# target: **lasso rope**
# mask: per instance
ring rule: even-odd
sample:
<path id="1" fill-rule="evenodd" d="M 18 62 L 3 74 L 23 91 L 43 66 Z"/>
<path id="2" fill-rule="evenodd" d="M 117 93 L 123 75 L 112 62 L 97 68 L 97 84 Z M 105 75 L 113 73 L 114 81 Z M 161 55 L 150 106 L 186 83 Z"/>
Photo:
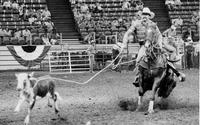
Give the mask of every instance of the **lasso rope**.
<path id="1" fill-rule="evenodd" d="M 85 82 L 81 82 L 70 80 L 59 78 L 53 77 L 49 75 L 36 78 L 32 78 L 32 80 L 36 80 L 36 84 L 33 86 L 35 87 L 39 81 L 47 79 L 51 79 L 58 80 L 71 83 L 75 83 L 81 85 L 87 84 L 88 83 L 97 76 L 113 64 L 116 60 L 121 54 L 123 51 L 122 49 L 120 52 L 112 62 L 104 68 L 98 72 L 93 76 L 86 81 Z M 131 62 L 134 61 L 136 60 L 130 60 L 132 61 L 126 62 L 127 63 Z M 114 65 L 116 66 L 120 65 L 119 61 L 117 65 Z M 121 57 L 120 61 L 122 59 Z"/>

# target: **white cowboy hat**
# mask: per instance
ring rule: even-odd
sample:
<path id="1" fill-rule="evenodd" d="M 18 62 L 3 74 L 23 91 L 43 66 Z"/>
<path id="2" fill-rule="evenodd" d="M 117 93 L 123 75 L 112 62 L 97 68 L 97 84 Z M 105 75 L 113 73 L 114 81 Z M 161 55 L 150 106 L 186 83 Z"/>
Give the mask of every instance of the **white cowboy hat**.
<path id="1" fill-rule="evenodd" d="M 150 17 L 150 19 L 154 18 L 155 14 L 151 11 L 150 10 L 148 7 L 144 7 L 142 13 L 143 14 L 148 14 Z"/>

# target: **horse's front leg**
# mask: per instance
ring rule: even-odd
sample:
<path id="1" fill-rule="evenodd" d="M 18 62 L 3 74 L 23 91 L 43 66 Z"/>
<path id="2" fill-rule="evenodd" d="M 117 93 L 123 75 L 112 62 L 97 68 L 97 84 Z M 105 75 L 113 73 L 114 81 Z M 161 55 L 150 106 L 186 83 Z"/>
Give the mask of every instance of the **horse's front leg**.
<path id="1" fill-rule="evenodd" d="M 154 105 L 155 97 L 157 91 L 159 87 L 159 85 L 165 74 L 166 73 L 161 73 L 163 74 L 159 77 L 155 78 L 152 90 L 152 94 L 150 100 L 148 109 L 148 113 L 154 113 L 154 108 L 153 110 Z"/>
<path id="2" fill-rule="evenodd" d="M 29 101 L 29 104 L 28 113 L 24 121 L 24 124 L 27 125 L 28 125 L 30 121 L 30 116 L 32 108 L 33 109 L 36 99 L 36 97 L 35 97 Z"/>
<path id="3" fill-rule="evenodd" d="M 139 86 L 138 95 L 139 93 L 138 100 L 138 105 L 136 111 L 139 111 L 141 107 L 144 93 L 145 93 L 142 87 L 142 81 L 143 83 L 142 78 L 143 77 L 139 76 Z"/>

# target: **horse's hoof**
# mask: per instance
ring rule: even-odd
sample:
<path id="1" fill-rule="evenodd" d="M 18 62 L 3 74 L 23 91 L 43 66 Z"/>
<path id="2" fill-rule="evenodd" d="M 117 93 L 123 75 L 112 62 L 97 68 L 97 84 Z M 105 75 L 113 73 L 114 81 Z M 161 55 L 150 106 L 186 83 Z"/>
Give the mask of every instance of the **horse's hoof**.
<path id="1" fill-rule="evenodd" d="M 148 110 L 149 115 L 150 114 L 153 114 L 154 112 L 154 110 Z"/>
<path id="2" fill-rule="evenodd" d="M 182 82 L 183 82 L 187 79 L 186 78 L 185 74 L 181 73 L 179 77 L 179 81 Z"/>

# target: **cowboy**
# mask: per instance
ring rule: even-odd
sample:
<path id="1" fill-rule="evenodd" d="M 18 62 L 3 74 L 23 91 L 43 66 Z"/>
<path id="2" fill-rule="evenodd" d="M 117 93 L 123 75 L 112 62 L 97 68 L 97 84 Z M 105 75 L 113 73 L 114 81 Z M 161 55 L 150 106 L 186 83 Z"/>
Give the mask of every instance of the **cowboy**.
<path id="1" fill-rule="evenodd" d="M 162 35 L 159 30 L 156 24 L 150 20 L 156 15 L 152 12 L 151 12 L 149 8 L 145 7 L 144 6 L 142 13 L 142 18 L 137 20 L 136 21 L 132 23 L 132 25 L 129 29 L 125 34 L 123 40 L 123 44 L 126 44 L 128 42 L 129 38 L 131 35 L 135 35 L 137 40 L 138 43 L 139 41 L 140 47 L 137 58 L 136 57 L 136 61 L 137 67 L 139 62 L 142 58 L 142 57 L 146 55 L 146 48 L 149 47 L 150 43 L 154 42 L 157 43 L 157 48 L 160 48 L 162 51 L 162 44 L 163 46 L 162 39 Z M 137 87 L 138 85 L 139 76 L 139 72 L 138 70 L 134 83 Z M 174 66 L 173 69 L 175 69 Z"/>
<path id="2" fill-rule="evenodd" d="M 146 47 L 149 46 L 150 42 L 152 42 L 153 41 L 151 33 L 148 33 L 153 31 L 156 36 L 157 40 L 156 40 L 160 48 L 162 47 L 162 36 L 156 24 L 149 19 L 151 19 L 156 15 L 152 12 L 151 12 L 149 8 L 145 7 L 142 12 L 142 18 L 140 19 L 138 19 L 132 22 L 132 26 L 129 29 L 125 34 L 123 39 L 123 43 L 126 44 L 128 42 L 129 38 L 131 35 L 135 35 L 138 43 L 139 43 L 141 47 L 138 53 L 138 55 L 136 60 L 137 64 L 141 59 L 141 57 L 145 55 Z"/>

